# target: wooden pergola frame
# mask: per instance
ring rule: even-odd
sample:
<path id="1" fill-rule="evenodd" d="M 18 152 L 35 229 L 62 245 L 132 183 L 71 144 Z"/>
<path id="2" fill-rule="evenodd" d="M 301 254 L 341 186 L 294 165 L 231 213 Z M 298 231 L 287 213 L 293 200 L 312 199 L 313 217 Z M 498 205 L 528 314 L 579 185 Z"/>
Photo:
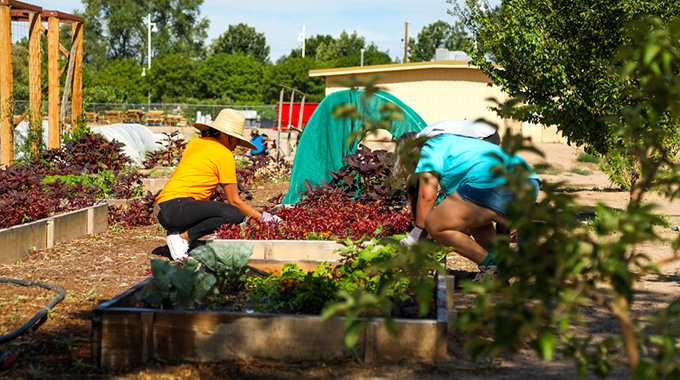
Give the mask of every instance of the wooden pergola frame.
<path id="1" fill-rule="evenodd" d="M 15 126 L 25 118 L 30 110 L 34 118 L 40 115 L 43 95 L 47 92 L 49 101 L 48 112 L 49 127 L 48 132 L 48 148 L 59 148 L 61 143 L 61 135 L 60 126 L 63 122 L 68 104 L 68 96 L 71 91 L 71 116 L 74 121 L 82 112 L 82 73 L 83 51 L 83 18 L 57 11 L 45 10 L 41 7 L 13 0 L 0 0 L 0 167 L 12 165 L 14 156 L 14 139 L 13 134 Z M 13 86 L 11 21 L 27 21 L 29 25 L 29 108 L 16 123 L 14 119 Z M 48 88 L 41 90 L 41 32 L 48 37 Z M 59 23 L 72 23 L 72 46 L 70 52 L 59 43 Z M 64 72 L 67 72 L 65 89 L 60 107 L 60 90 L 59 81 Z M 68 59 L 68 64 L 61 71 L 59 67 L 60 52 Z M 45 18 L 48 24 L 46 29 L 42 23 Z"/>

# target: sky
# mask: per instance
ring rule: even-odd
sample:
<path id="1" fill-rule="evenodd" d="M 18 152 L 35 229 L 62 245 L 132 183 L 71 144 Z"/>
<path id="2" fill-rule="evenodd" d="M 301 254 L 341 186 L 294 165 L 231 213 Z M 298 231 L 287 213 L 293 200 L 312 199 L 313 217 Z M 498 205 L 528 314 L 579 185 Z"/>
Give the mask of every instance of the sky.
<path id="1" fill-rule="evenodd" d="M 200 8 L 202 16 L 210 20 L 207 45 L 227 30 L 229 25 L 244 23 L 253 28 L 259 33 L 264 33 L 271 50 L 270 55 L 271 61 L 275 62 L 280 56 L 289 54 L 293 49 L 302 47 L 297 38 L 305 26 L 305 36 L 322 35 L 330 35 L 337 39 L 343 30 L 350 34 L 356 31 L 358 35 L 364 37 L 367 45 L 373 42 L 378 46 L 379 50 L 388 52 L 391 58 L 403 59 L 406 27 L 408 21 L 408 36 L 415 38 L 425 26 L 440 20 L 453 24 L 457 19 L 446 12 L 453 7 L 444 0 L 291 0 L 287 1 L 275 0 L 256 0 L 244 1 L 222 0 L 205 0 Z M 28 3 L 41 6 L 46 10 L 56 10 L 71 14 L 75 8 L 83 11 L 84 7 L 79 0 L 52 0 L 36 1 L 24 0 Z M 501 0 L 490 0 L 491 6 L 497 5 Z"/>

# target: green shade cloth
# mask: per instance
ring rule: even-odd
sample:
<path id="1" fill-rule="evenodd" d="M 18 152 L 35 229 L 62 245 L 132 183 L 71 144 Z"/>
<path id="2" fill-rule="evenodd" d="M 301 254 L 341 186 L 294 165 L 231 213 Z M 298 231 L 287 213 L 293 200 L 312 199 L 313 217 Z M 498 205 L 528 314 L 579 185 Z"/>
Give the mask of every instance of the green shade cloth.
<path id="1" fill-rule="evenodd" d="M 372 98 L 368 99 L 367 106 L 368 110 L 364 110 L 360 100 L 364 94 L 364 90 L 352 89 L 337 92 L 330 94 L 324 98 L 310 118 L 300 139 L 294 161 L 288 192 L 281 204 L 296 204 L 300 199 L 299 191 L 304 190 L 304 184 L 307 179 L 314 186 L 320 184 L 322 180 L 331 181 L 330 172 L 336 172 L 344 165 L 342 158 L 351 153 L 355 152 L 358 145 L 358 141 L 352 141 L 348 146 L 347 139 L 350 134 L 359 130 L 363 124 L 362 120 L 342 119 L 335 119 L 330 115 L 335 107 L 345 104 L 352 104 L 357 107 L 360 114 L 366 115 L 372 120 L 378 120 L 382 117 L 379 108 L 383 103 L 394 103 L 404 112 L 404 120 L 394 121 L 390 133 L 397 138 L 407 131 L 420 132 L 426 125 L 425 121 L 410 107 L 394 96 L 386 92 L 378 92 Z"/>

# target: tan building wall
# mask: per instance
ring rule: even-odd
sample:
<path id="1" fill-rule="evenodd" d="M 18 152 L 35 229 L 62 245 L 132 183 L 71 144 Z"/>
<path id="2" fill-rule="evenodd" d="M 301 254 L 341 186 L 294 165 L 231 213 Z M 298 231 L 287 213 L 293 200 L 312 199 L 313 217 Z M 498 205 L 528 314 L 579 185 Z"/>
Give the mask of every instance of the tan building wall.
<path id="1" fill-rule="evenodd" d="M 502 119 L 488 108 L 497 104 L 492 99 L 501 102 L 507 100 L 507 95 L 497 86 L 489 85 L 490 79 L 477 68 L 465 62 L 452 61 L 429 62 L 353 67 L 310 71 L 309 76 L 325 78 L 326 84 L 326 95 L 349 88 L 337 82 L 349 80 L 352 75 L 364 79 L 377 75 L 383 76 L 377 83 L 411 107 L 429 124 L 442 120 L 470 118 L 482 118 L 497 125 L 501 134 L 509 127 L 516 133 L 520 133 L 536 142 L 557 142 L 562 140 L 554 128 L 545 130 L 542 126 Z"/>

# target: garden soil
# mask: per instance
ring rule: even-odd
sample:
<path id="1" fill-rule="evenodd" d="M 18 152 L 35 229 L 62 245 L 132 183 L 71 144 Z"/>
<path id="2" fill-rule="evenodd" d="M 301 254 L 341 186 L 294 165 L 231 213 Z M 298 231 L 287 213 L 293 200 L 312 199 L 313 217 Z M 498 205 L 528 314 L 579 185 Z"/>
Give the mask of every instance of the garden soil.
<path id="1" fill-rule="evenodd" d="M 573 362 L 559 358 L 550 362 L 541 362 L 527 346 L 514 355 L 505 355 L 491 362 L 473 363 L 462 349 L 464 338 L 460 337 L 450 344 L 450 360 L 434 365 L 419 364 L 406 361 L 399 363 L 364 364 L 349 360 L 330 362 L 294 362 L 245 359 L 209 364 L 152 362 L 147 365 L 113 371 L 102 371 L 93 367 L 90 357 L 91 311 L 99 303 L 114 297 L 149 276 L 149 260 L 159 258 L 166 248 L 163 230 L 157 225 L 128 229 L 110 228 L 106 233 L 90 236 L 35 252 L 13 264 L 0 265 L 0 277 L 38 282 L 57 286 L 66 290 L 66 298 L 51 311 L 47 320 L 42 326 L 0 347 L 0 351 L 11 351 L 17 359 L 8 369 L 0 370 L 0 378 L 5 379 L 213 379 L 478 379 L 487 378 L 516 380 L 533 378 L 550 379 L 571 379 L 577 377 Z M 532 165 L 543 163 L 553 169 L 539 176 L 545 181 L 564 181 L 566 189 L 574 194 L 582 205 L 593 206 L 600 202 L 615 208 L 625 208 L 628 193 L 614 191 L 596 165 L 577 162 L 577 150 L 561 144 L 543 144 L 538 146 L 546 156 L 523 155 Z M 0 335 L 13 331 L 48 303 L 57 294 L 39 288 L 0 284 Z M 680 263 L 673 262 L 662 267 L 668 281 L 662 281 L 655 277 L 646 277 L 637 289 L 637 313 L 652 313 L 680 295 Z M 616 321 L 597 308 L 587 308 L 585 329 L 601 337 L 619 333 Z M 267 200 L 288 188 L 286 183 L 256 187 L 250 204 L 265 205 Z M 462 278 L 475 276 L 476 266 L 455 255 L 451 255 L 446 265 Z M 673 253 L 669 246 L 647 244 L 639 248 L 656 261 L 671 257 Z M 673 225 L 680 225 L 680 207 L 678 203 L 661 202 L 658 212 L 667 215 Z M 461 293 L 456 298 L 457 308 L 461 309 L 474 303 L 472 298 Z M 659 227 L 659 233 L 666 238 L 676 237 L 678 232 Z M 611 378 L 631 377 L 624 369 L 620 369 Z M 659 197 L 651 196 L 648 201 L 659 201 Z"/>

